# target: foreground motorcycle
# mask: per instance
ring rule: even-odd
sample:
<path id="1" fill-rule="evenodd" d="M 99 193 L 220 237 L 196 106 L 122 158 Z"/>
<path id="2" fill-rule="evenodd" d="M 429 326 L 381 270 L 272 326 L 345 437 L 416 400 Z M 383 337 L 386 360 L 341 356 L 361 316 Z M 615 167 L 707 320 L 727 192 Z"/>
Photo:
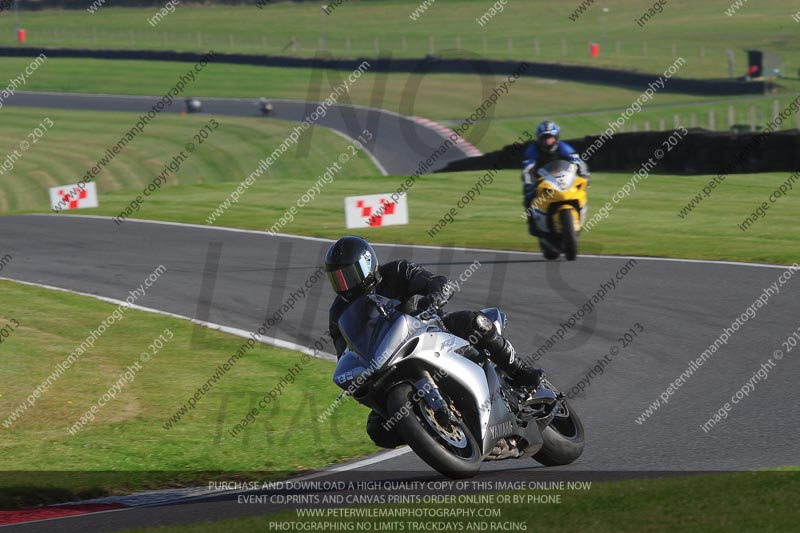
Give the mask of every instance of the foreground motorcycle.
<path id="1" fill-rule="evenodd" d="M 582 227 L 586 212 L 588 180 L 577 174 L 578 168 L 576 164 L 565 161 L 553 161 L 537 171 L 539 179 L 535 201 L 531 207 L 537 235 L 543 255 L 548 259 L 557 259 L 562 252 L 567 260 L 575 260 L 577 256 L 577 237 Z"/>
<path id="2" fill-rule="evenodd" d="M 451 478 L 467 478 L 477 474 L 483 461 L 527 457 L 549 466 L 570 464 L 580 456 L 584 447 L 584 431 L 581 421 L 561 393 L 546 380 L 534 390 L 514 386 L 500 369 L 466 341 L 448 332 L 434 307 L 414 316 L 403 312 L 400 302 L 369 293 L 352 302 L 339 320 L 338 325 L 348 345 L 336 366 L 334 382 L 344 390 L 340 395 L 351 394 L 356 400 L 381 414 L 386 419 L 385 428 L 394 427 L 416 454 L 435 470 Z M 501 333 L 506 324 L 506 315 L 497 308 L 483 309 Z"/>

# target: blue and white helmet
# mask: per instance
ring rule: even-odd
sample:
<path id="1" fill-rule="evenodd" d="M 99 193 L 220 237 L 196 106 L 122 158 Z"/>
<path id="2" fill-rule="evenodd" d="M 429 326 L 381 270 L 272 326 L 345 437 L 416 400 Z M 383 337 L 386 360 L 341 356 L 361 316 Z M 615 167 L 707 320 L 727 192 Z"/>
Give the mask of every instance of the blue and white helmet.
<path id="1" fill-rule="evenodd" d="M 544 121 L 537 125 L 536 132 L 537 142 L 540 149 L 544 152 L 555 152 L 558 148 L 558 140 L 560 132 L 560 129 L 556 123 L 551 121 Z M 544 140 L 549 137 L 554 137 L 557 141 L 549 146 L 544 144 Z"/>

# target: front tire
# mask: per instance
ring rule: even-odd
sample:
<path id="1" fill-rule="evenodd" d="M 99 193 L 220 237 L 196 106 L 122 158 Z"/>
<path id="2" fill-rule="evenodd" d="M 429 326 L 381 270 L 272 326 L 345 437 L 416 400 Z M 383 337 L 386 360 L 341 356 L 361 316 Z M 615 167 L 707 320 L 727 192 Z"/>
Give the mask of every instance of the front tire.
<path id="1" fill-rule="evenodd" d="M 577 255 L 577 235 L 574 228 L 574 224 L 573 209 L 564 209 L 559 212 L 559 219 L 561 224 L 562 236 L 562 247 L 565 257 L 568 261 L 572 261 L 576 259 Z"/>
<path id="2" fill-rule="evenodd" d="M 480 468 L 482 455 L 481 448 L 464 421 L 459 419 L 458 424 L 446 429 L 451 430 L 445 435 L 431 423 L 430 416 L 425 416 L 423 410 L 427 408 L 424 399 L 417 398 L 411 385 L 404 383 L 396 386 L 390 393 L 387 400 L 388 411 L 393 414 L 411 408 L 406 416 L 402 416 L 397 423 L 397 430 L 416 454 L 435 470 L 452 479 L 468 478 L 476 475 Z"/>
<path id="3" fill-rule="evenodd" d="M 562 399 L 562 406 L 559 412 L 550 424 L 542 431 L 543 445 L 537 453 L 533 455 L 533 459 L 546 466 L 560 466 L 570 464 L 579 458 L 585 448 L 585 433 L 581 420 L 575 412 L 566 401 Z"/>
<path id="4" fill-rule="evenodd" d="M 540 248 L 542 253 L 546 260 L 553 260 L 558 259 L 559 255 L 560 255 L 558 251 L 554 249 L 550 243 L 543 238 L 539 237 Z"/>

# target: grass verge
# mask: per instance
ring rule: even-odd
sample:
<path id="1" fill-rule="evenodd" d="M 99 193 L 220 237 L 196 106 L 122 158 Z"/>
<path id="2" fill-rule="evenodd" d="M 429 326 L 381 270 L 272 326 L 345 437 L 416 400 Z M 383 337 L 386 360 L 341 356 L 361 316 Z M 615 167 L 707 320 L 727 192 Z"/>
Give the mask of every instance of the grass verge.
<path id="1" fill-rule="evenodd" d="M 128 309 L 118 320 L 14 421 L 8 418 L 61 363 L 117 308 L 111 304 L 80 296 L 0 280 L 3 302 L 0 324 L 20 323 L 0 347 L 0 473 L 0 508 L 12 508 L 151 488 L 202 484 L 214 479 L 261 479 L 277 478 L 377 451 L 362 429 L 366 409 L 348 401 L 323 423 L 317 422 L 318 413 L 334 400 L 338 391 L 331 379 L 333 363 L 269 346 L 258 346 L 237 361 L 180 421 L 165 429 L 170 418 L 239 348 L 245 339 L 203 329 L 199 336 L 190 322 Z M 228 431 L 297 364 L 300 368 L 276 399 L 236 438 Z M 99 407 L 94 416 L 73 435 L 69 430 L 136 362 L 141 367 L 110 401 Z M 168 329 L 174 336 L 158 351 L 149 346 Z M 152 354 L 147 362 L 139 358 L 142 353 Z"/>
<path id="2" fill-rule="evenodd" d="M 589 218 L 609 201 L 613 207 L 606 217 L 580 236 L 579 251 L 583 253 L 653 256 L 791 264 L 799 259 L 795 251 L 794 214 L 800 205 L 800 193 L 794 190 L 771 205 L 764 215 L 743 232 L 738 226 L 788 178 L 788 173 L 777 173 L 730 176 L 698 207 L 682 220 L 677 213 L 709 182 L 710 176 L 653 175 L 637 184 L 635 191 L 614 205 L 612 198 L 631 178 L 630 174 L 595 174 L 589 193 Z M 461 246 L 538 252 L 538 243 L 529 236 L 522 214 L 519 172 L 508 170 L 497 173 L 474 200 L 460 210 L 456 204 L 479 181 L 488 181 L 483 171 L 425 175 L 408 192 L 410 224 L 406 225 L 346 230 L 344 226 L 343 197 L 367 194 L 392 193 L 405 181 L 405 177 L 379 176 L 336 179 L 306 208 L 298 209 L 290 222 L 285 213 L 309 187 L 304 178 L 261 180 L 254 185 L 240 202 L 226 212 L 218 225 L 265 231 L 284 218 L 282 232 L 320 237 L 337 238 L 346 233 L 355 233 L 377 242 Z M 204 224 L 207 216 L 229 192 L 230 185 L 205 184 L 165 189 L 137 213 L 138 218 Z M 76 214 L 117 215 L 130 201 L 131 193 L 119 191 L 102 195 L 99 209 L 82 210 Z M 457 209 L 451 224 L 445 218 L 450 208 Z M 440 223 L 438 234 L 433 228 Z"/>

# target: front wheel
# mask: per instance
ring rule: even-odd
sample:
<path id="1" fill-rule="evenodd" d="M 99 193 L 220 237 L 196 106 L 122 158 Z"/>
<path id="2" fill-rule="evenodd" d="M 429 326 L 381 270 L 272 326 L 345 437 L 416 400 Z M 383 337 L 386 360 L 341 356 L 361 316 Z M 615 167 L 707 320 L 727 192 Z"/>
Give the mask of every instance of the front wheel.
<path id="1" fill-rule="evenodd" d="M 577 255 L 577 236 L 574 222 L 573 209 L 564 209 L 559 212 L 559 218 L 561 226 L 562 236 L 562 247 L 565 258 L 569 261 L 575 260 Z"/>
<path id="2" fill-rule="evenodd" d="M 570 464 L 579 458 L 583 451 L 585 444 L 585 435 L 581 420 L 576 413 L 566 401 L 562 399 L 557 411 L 552 421 L 542 432 L 543 444 L 539 451 L 533 455 L 533 459 L 546 466 L 558 466 Z"/>
<path id="3" fill-rule="evenodd" d="M 540 248 L 543 255 L 547 260 L 553 260 L 558 259 L 560 253 L 549 241 L 542 237 L 540 237 L 539 240 Z"/>
<path id="4" fill-rule="evenodd" d="M 400 418 L 397 424 L 397 428 L 400 434 L 416 454 L 435 470 L 452 479 L 473 477 L 480 469 L 482 455 L 480 446 L 470 430 L 460 417 L 454 422 L 443 425 L 438 422 L 433 412 L 422 398 L 418 398 L 411 385 L 404 383 L 395 387 L 388 396 L 387 405 L 389 413 L 409 412 Z"/>

